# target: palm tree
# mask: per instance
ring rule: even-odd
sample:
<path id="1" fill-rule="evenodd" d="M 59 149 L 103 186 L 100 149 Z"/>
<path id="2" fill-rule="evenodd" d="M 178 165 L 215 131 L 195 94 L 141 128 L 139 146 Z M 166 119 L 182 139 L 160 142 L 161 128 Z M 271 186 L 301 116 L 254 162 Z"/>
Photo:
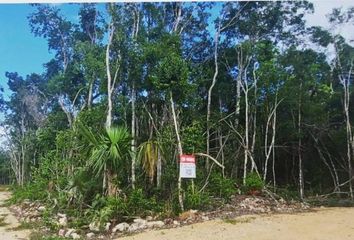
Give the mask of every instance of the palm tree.
<path id="1" fill-rule="evenodd" d="M 137 161 L 142 164 L 142 168 L 145 173 L 149 178 L 150 184 L 153 184 L 154 178 L 156 174 L 156 186 L 160 189 L 162 182 L 161 183 L 162 173 L 162 164 L 165 160 L 166 146 L 161 136 L 157 136 L 157 140 L 150 139 L 140 144 L 138 148 Z"/>
<path id="2" fill-rule="evenodd" d="M 78 122 L 78 126 L 82 135 L 89 141 L 89 153 L 90 151 L 89 157 L 88 166 L 91 167 L 96 174 L 96 176 L 103 176 L 103 188 L 105 192 L 108 196 L 112 196 L 116 195 L 118 191 L 118 187 L 116 183 L 117 176 L 117 172 L 119 168 L 119 164 L 129 159 L 131 155 L 130 146 L 130 141 L 131 139 L 127 129 L 123 127 L 116 127 L 106 128 L 104 134 L 97 134 L 97 136 L 94 134 L 85 126 L 80 122 Z"/>

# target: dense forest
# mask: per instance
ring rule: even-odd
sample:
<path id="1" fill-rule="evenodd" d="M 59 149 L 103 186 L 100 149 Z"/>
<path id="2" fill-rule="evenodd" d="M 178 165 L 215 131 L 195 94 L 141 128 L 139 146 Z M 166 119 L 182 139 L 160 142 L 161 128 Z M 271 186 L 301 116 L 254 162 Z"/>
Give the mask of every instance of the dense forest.
<path id="1" fill-rule="evenodd" d="M 137 3 L 80 4 L 76 22 L 67 19 L 56 5 L 33 5 L 33 11 L 28 20 L 34 36 L 48 40 L 48 49 L 56 55 L 44 65 L 45 71 L 22 76 L 15 72 L 6 72 L 10 98 L 1 97 L 0 106 L 4 116 L 2 125 L 6 132 L 6 139 L 0 154 L 0 182 L 17 184 L 14 195 L 18 200 L 25 199 L 38 200 L 62 210 L 82 210 L 74 213 L 105 222 L 114 216 L 138 215 L 150 211 L 172 214 L 188 209 L 206 208 L 216 198 L 226 201 L 234 194 L 262 191 L 304 201 L 308 196 L 325 195 L 353 198 L 354 132 L 354 100 L 352 71 L 354 58 L 354 49 L 351 40 L 339 35 L 337 29 L 346 24 L 354 24 L 353 9 L 336 9 L 327 17 L 332 28 L 307 27 L 304 16 L 313 12 L 313 5 L 306 1 L 257 2 Z M 182 153 L 196 156 L 197 172 L 195 179 L 182 179 L 179 175 L 179 157 Z"/>

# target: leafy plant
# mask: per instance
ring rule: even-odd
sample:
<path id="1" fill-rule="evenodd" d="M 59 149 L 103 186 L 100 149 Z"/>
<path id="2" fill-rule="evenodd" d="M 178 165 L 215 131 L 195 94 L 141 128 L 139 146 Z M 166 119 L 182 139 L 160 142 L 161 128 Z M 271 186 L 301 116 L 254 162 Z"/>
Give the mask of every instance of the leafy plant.
<path id="1" fill-rule="evenodd" d="M 130 155 L 130 137 L 127 129 L 123 127 L 117 127 L 106 128 L 105 134 L 98 134 L 98 136 L 92 133 L 88 127 L 84 126 L 79 120 L 77 125 L 80 132 L 90 143 L 90 153 L 89 157 L 88 166 L 92 168 L 96 175 L 98 177 L 103 175 L 106 180 L 107 178 L 108 191 L 108 195 L 114 195 L 115 191 L 113 185 L 115 185 L 114 181 L 119 168 L 123 166 L 122 163 L 129 159 Z"/>
<path id="2" fill-rule="evenodd" d="M 251 173 L 250 173 L 246 176 L 244 188 L 244 192 L 253 194 L 254 193 L 259 191 L 263 189 L 264 185 L 264 183 L 260 176 L 257 173 L 253 172 Z"/>
<path id="3" fill-rule="evenodd" d="M 185 197 L 185 208 L 188 209 L 197 209 L 199 210 L 204 209 L 210 204 L 210 200 L 208 194 L 203 192 L 201 192 L 194 190 L 193 192 L 192 186 L 188 186 Z"/>
<path id="4" fill-rule="evenodd" d="M 161 154 L 162 152 L 160 144 L 156 141 L 152 140 L 148 140 L 148 141 L 142 143 L 139 147 L 139 151 L 137 156 L 139 161 L 142 162 L 143 168 L 145 172 L 149 177 L 151 184 L 153 181 L 153 179 L 155 175 L 157 162 L 158 158 L 158 154 Z"/>
<path id="5" fill-rule="evenodd" d="M 237 190 L 235 186 L 235 181 L 232 179 L 225 178 L 220 175 L 222 174 L 216 173 L 211 176 L 209 185 L 208 186 L 208 190 L 213 196 L 222 198 L 226 200 L 229 200 L 230 198 Z"/>

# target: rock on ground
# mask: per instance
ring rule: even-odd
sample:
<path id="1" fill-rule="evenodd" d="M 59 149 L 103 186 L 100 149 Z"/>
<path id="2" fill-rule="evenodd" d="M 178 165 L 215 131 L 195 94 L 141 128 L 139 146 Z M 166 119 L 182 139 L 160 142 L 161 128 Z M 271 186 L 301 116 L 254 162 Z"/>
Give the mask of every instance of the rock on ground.
<path id="1" fill-rule="evenodd" d="M 116 238 L 118 240 L 167 240 L 182 239 L 205 240 L 271 240 L 275 239 L 280 240 L 313 240 L 317 239 L 326 240 L 354 240 L 354 227 L 352 219 L 354 215 L 354 208 L 322 208 L 312 212 L 301 213 L 295 214 L 259 215 L 246 216 L 238 217 L 229 221 L 215 220 L 199 223 L 178 228 L 148 231 L 131 236 Z"/>

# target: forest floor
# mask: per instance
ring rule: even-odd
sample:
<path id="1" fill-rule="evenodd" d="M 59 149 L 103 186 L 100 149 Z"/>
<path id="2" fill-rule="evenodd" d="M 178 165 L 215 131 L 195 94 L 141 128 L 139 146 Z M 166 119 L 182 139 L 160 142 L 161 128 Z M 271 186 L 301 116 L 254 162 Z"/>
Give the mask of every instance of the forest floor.
<path id="1" fill-rule="evenodd" d="M 226 218 L 219 218 L 178 227 L 172 228 L 166 228 L 158 230 L 147 230 L 143 232 L 125 236 L 121 236 L 116 240 L 167 240 L 171 239 L 198 240 L 229 240 L 233 239 L 246 240 L 272 240 L 276 239 L 283 240 L 354 240 L 354 221 L 352 220 L 354 215 L 354 207 L 320 207 L 318 208 L 312 208 L 307 211 L 292 213 L 267 213 L 249 214 L 238 216 L 231 215 Z M 11 197 L 11 193 L 1 187 L 0 190 L 0 239 L 13 240 L 30 239 L 30 230 L 21 230 L 21 226 L 17 219 L 5 205 L 5 201 Z M 107 236 L 102 239 L 111 239 L 112 236 Z M 252 201 L 247 205 L 252 206 Z"/>
<path id="2" fill-rule="evenodd" d="M 233 219 L 208 221 L 204 222 L 172 229 L 154 230 L 122 238 L 119 240 L 167 240 L 171 239 L 200 240 L 232 240 L 236 239 L 243 240 L 272 240 L 276 239 L 281 240 L 338 240 L 354 240 L 354 223 L 353 219 L 354 213 L 354 208 L 321 208 L 317 208 L 310 212 L 290 214 L 260 215 L 251 215 L 238 217 Z"/>
<path id="3" fill-rule="evenodd" d="M 28 239 L 30 234 L 30 230 L 23 230 L 19 229 L 20 225 L 19 221 L 17 219 L 9 210 L 5 205 L 5 201 L 11 197 L 11 193 L 5 188 L 1 187 L 0 190 L 0 239 L 3 240 L 13 240 Z"/>

